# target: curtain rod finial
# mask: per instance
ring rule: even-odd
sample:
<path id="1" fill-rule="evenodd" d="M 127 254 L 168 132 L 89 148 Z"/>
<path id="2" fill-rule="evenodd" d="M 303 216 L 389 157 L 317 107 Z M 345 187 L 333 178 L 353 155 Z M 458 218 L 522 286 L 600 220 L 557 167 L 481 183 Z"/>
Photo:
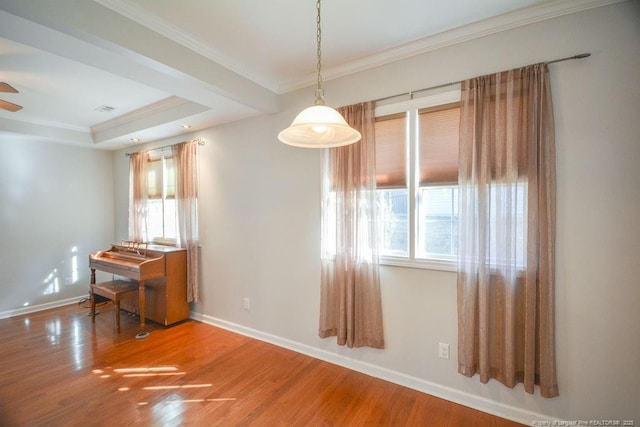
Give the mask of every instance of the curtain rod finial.
<path id="1" fill-rule="evenodd" d="M 581 59 L 586 58 L 591 56 L 591 53 L 581 53 L 583 54 L 579 54 L 572 56 L 545 62 L 547 65 L 559 62 L 567 61 L 568 60 Z"/>

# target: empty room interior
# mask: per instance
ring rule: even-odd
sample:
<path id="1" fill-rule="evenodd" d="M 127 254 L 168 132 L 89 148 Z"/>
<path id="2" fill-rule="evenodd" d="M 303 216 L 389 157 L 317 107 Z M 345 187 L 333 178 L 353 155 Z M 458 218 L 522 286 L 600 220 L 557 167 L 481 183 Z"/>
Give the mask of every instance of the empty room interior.
<path id="1" fill-rule="evenodd" d="M 0 0 L 0 347 L 0 425 L 107 425 L 114 421 L 153 425 L 640 425 L 640 0 L 397 0 L 163 1 L 153 0 Z M 321 108 L 329 123 L 310 116 Z"/>

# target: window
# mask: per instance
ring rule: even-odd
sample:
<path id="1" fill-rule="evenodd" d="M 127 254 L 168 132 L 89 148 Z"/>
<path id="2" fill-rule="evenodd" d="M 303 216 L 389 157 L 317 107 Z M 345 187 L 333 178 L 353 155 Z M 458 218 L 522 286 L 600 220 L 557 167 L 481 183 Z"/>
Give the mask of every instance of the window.
<path id="1" fill-rule="evenodd" d="M 155 156 L 150 159 L 148 166 L 148 206 L 147 225 L 149 240 L 156 243 L 175 243 L 177 234 L 175 189 L 176 185 L 175 168 L 173 158 L 167 155 L 161 155 L 159 157 Z"/>
<path id="2" fill-rule="evenodd" d="M 445 269 L 453 269 L 457 253 L 458 153 L 458 140 L 460 113 L 459 100 L 461 93 L 457 90 L 400 103 L 380 106 L 376 109 L 376 173 L 379 226 L 379 246 L 383 263 L 416 266 L 438 266 Z"/>

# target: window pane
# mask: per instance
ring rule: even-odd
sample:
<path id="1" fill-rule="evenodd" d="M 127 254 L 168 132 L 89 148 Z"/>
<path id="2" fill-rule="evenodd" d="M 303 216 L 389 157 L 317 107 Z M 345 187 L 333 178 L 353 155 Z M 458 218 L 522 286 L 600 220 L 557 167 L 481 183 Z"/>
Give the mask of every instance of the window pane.
<path id="1" fill-rule="evenodd" d="M 148 208 L 147 220 L 148 234 L 149 239 L 157 238 L 158 237 L 162 237 L 163 233 L 163 206 L 162 199 L 149 199 L 147 204 Z"/>
<path id="2" fill-rule="evenodd" d="M 175 169 L 172 157 L 161 157 L 157 159 L 149 162 L 148 211 L 147 219 L 148 237 L 150 241 L 161 239 L 168 240 L 175 240 L 177 236 L 175 189 Z"/>
<path id="3" fill-rule="evenodd" d="M 400 256 L 407 257 L 409 250 L 408 191 L 405 189 L 394 189 L 392 190 L 377 190 L 378 212 L 378 228 L 380 254 L 390 256 Z"/>
<path id="4" fill-rule="evenodd" d="M 161 236 L 166 239 L 176 239 L 177 235 L 176 216 L 176 199 L 166 199 L 164 205 L 164 235 Z"/>
<path id="5" fill-rule="evenodd" d="M 527 185 L 525 181 L 513 184 L 492 183 L 490 193 L 489 240 L 489 251 L 492 264 L 499 265 L 514 265 L 522 269 L 526 266 L 527 224 Z"/>
<path id="6" fill-rule="evenodd" d="M 417 202 L 418 208 L 416 250 L 416 258 L 449 258 L 457 255 L 457 207 L 458 191 L 457 186 L 436 186 L 434 187 L 422 187 L 418 189 L 418 198 Z"/>

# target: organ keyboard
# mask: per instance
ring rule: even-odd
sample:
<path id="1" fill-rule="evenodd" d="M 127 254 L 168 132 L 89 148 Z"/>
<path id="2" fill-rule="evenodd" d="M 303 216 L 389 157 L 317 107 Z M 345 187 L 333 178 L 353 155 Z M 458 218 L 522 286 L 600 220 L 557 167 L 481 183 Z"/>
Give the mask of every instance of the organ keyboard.
<path id="1" fill-rule="evenodd" d="M 89 257 L 89 266 L 91 270 L 91 284 L 96 283 L 95 272 L 97 270 L 128 278 L 138 283 L 138 296 L 136 306 L 128 308 L 138 310 L 140 317 L 140 330 L 136 338 L 144 338 L 149 335 L 145 330 L 145 317 L 165 325 L 189 318 L 189 306 L 186 300 L 186 249 L 124 241 L 119 245 L 113 244 L 109 250 L 92 253 Z M 127 309 L 126 305 L 122 307 Z"/>

